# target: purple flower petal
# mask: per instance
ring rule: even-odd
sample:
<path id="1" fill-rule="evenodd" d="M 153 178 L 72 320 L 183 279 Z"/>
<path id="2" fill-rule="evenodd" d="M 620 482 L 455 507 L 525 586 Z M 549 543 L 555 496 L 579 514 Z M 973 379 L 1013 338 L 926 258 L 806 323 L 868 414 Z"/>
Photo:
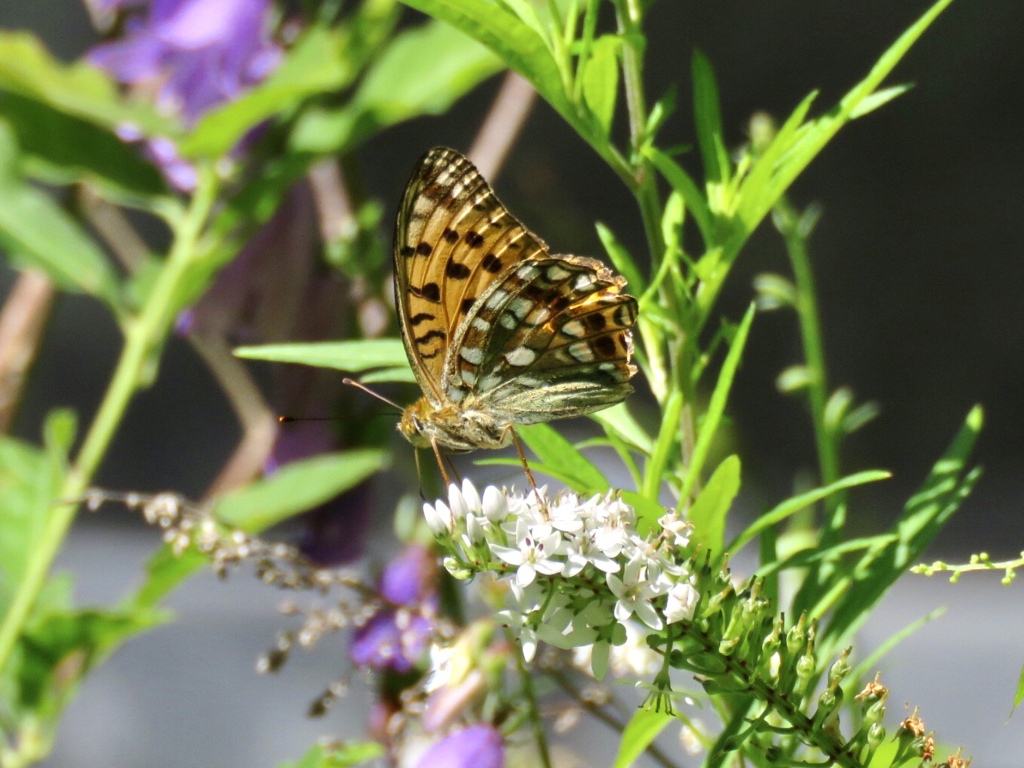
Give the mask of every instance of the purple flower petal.
<path id="1" fill-rule="evenodd" d="M 505 761 L 501 734 L 490 725 L 473 725 L 451 734 L 435 744 L 422 755 L 416 764 L 416 768 L 504 768 Z"/>
<path id="2" fill-rule="evenodd" d="M 391 669 L 401 674 L 410 671 L 425 651 L 431 627 L 430 622 L 423 616 L 395 610 L 383 610 L 355 632 L 349 653 L 352 660 L 358 666 L 380 669 Z"/>
<path id="3" fill-rule="evenodd" d="M 166 52 L 165 46 L 153 35 L 146 30 L 119 41 L 98 45 L 87 54 L 87 60 L 94 65 L 108 72 L 119 81 L 129 83 L 138 83 L 157 78 L 160 74 Z"/>
<path id="4" fill-rule="evenodd" d="M 388 600 L 397 605 L 413 606 L 420 603 L 436 590 L 435 575 L 436 564 L 433 555 L 423 547 L 410 545 L 384 569 L 380 582 L 380 592 Z"/>

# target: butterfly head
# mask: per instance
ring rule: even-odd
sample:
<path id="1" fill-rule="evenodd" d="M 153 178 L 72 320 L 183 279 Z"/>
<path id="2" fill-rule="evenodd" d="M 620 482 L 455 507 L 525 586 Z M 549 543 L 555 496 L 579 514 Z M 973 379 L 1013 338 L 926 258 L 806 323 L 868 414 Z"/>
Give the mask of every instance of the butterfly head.
<path id="1" fill-rule="evenodd" d="M 405 438 L 416 448 L 431 448 L 431 441 L 428 435 L 430 421 L 429 414 L 434 408 L 424 396 L 404 409 L 397 428 Z"/>

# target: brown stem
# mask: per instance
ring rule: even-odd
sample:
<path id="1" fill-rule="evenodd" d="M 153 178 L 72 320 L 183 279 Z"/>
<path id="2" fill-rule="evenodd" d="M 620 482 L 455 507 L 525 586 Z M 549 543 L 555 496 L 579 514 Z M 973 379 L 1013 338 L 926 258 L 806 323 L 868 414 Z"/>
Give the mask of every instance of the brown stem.
<path id="1" fill-rule="evenodd" d="M 120 209 L 102 198 L 86 186 L 80 186 L 78 196 L 78 201 L 82 215 L 90 225 L 101 237 L 112 253 L 126 270 L 133 273 L 142 265 L 149 250 L 148 246 Z"/>
<path id="2" fill-rule="evenodd" d="M 493 183 L 516 137 L 522 128 L 536 97 L 536 92 L 528 82 L 515 72 L 509 72 L 506 76 L 501 88 L 468 153 L 482 175 Z"/>
<path id="3" fill-rule="evenodd" d="M 42 333 L 50 314 L 56 289 L 53 283 L 45 273 L 31 269 L 21 272 L 0 313 L 0 432 L 6 432 L 11 424 L 29 369 L 37 354 Z"/>
<path id="4" fill-rule="evenodd" d="M 230 348 L 222 336 L 214 334 L 205 335 L 191 334 L 189 340 L 212 372 L 225 393 L 242 426 L 243 434 L 234 452 L 206 493 L 208 499 L 230 490 L 243 486 L 258 475 L 272 449 L 277 432 L 277 419 L 266 403 L 259 389 L 243 363 L 232 356 Z"/>

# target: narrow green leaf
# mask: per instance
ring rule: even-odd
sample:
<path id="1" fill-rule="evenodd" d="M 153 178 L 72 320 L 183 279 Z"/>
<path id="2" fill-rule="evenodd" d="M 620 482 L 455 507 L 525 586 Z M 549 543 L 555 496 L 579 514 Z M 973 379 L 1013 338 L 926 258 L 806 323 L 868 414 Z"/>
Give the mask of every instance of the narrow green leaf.
<path id="1" fill-rule="evenodd" d="M 697 438 L 680 494 L 681 498 L 686 499 L 700 475 L 722 419 L 735 375 L 738 369 L 755 312 L 755 306 L 751 303 L 733 338 L 711 397 Z"/>
<path id="2" fill-rule="evenodd" d="M 236 348 L 233 353 L 240 358 L 325 367 L 352 372 L 358 372 L 376 368 L 408 368 L 408 359 L 401 339 L 374 339 L 331 342 L 253 346 Z"/>
<path id="3" fill-rule="evenodd" d="M 298 120 L 290 138 L 291 147 L 299 151 L 320 153 L 349 151 L 363 141 L 385 128 L 421 115 L 440 114 L 481 82 L 501 70 L 501 61 L 493 52 L 450 25 L 440 22 L 431 22 L 399 34 L 367 71 L 351 100 L 339 108 L 320 108 L 307 111 Z M 425 61 L 431 62 L 429 67 L 422 66 Z"/>
<path id="4" fill-rule="evenodd" d="M 633 417 L 625 403 L 621 403 L 590 415 L 590 418 L 599 423 L 608 432 L 613 433 L 626 443 L 647 455 L 651 453 L 653 442 L 651 437 Z"/>
<path id="5" fill-rule="evenodd" d="M 769 187 L 782 160 L 797 142 L 806 132 L 808 124 L 803 123 L 818 93 L 813 91 L 801 101 L 778 130 L 771 142 L 761 153 L 753 167 L 743 180 L 738 197 L 740 203 L 736 215 L 739 222 L 749 221 L 744 214 L 747 206 L 752 206 L 754 201 L 769 194 Z"/>
<path id="6" fill-rule="evenodd" d="M 216 515 L 226 522 L 250 532 L 258 532 L 302 512 L 329 501 L 337 495 L 353 488 L 387 466 L 388 456 L 383 450 L 355 449 L 316 457 L 287 464 L 272 475 L 219 498 L 216 507 Z"/>
<path id="7" fill-rule="evenodd" d="M 694 113 L 697 137 L 705 171 L 705 182 L 708 187 L 723 185 L 727 182 L 730 175 L 730 162 L 723 135 L 718 89 L 713 69 L 708 59 L 699 51 L 694 51 L 692 62 L 694 97 Z"/>
<path id="8" fill-rule="evenodd" d="M 858 119 L 877 109 L 906 92 L 913 88 L 912 84 L 901 84 L 903 85 L 894 86 L 880 90 L 866 97 L 858 104 L 854 107 L 850 114 L 850 119 Z"/>
<path id="9" fill-rule="evenodd" d="M 136 126 L 148 135 L 173 135 L 179 130 L 176 124 L 158 114 L 152 106 L 143 102 L 129 103 L 123 100 L 116 85 L 105 73 L 85 63 L 63 64 L 53 58 L 38 38 L 27 32 L 0 31 L 0 90 L 22 95 L 50 105 L 63 112 L 111 128 L 126 124 Z"/>
<path id="10" fill-rule="evenodd" d="M 644 472 L 644 483 L 641 492 L 647 498 L 655 500 L 659 497 L 661 488 L 666 479 L 665 475 L 673 448 L 678 444 L 680 437 L 680 419 L 683 403 L 683 394 L 679 389 L 672 389 L 664 406 L 661 425 Z"/>
<path id="11" fill-rule="evenodd" d="M 654 148 L 650 147 L 645 150 L 645 154 L 668 182 L 683 198 L 701 233 L 702 238 L 706 246 L 714 241 L 714 215 L 711 211 L 706 198 L 688 173 L 669 156 Z"/>
<path id="12" fill-rule="evenodd" d="M 63 288 L 87 293 L 106 300 L 111 306 L 118 307 L 120 303 L 117 278 L 103 253 L 83 229 L 58 207 L 49 196 L 16 177 L 13 160 L 16 149 L 11 133 L 5 124 L 0 123 L 0 243 L 14 258 L 42 269 Z"/>
<path id="13" fill-rule="evenodd" d="M 826 486 L 816 488 L 785 500 L 760 517 L 727 545 L 727 551 L 733 555 L 765 529 L 777 525 L 787 518 L 840 490 L 891 478 L 891 473 L 880 470 L 869 470 L 852 474 Z"/>
<path id="14" fill-rule="evenodd" d="M 1023 666 L 1019 676 L 1017 689 L 1014 698 L 1013 705 L 1011 709 L 1011 717 L 1017 708 L 1024 699 L 1024 668 Z"/>
<path id="15" fill-rule="evenodd" d="M 694 502 L 687 514 L 687 519 L 694 525 L 690 540 L 701 545 L 712 554 L 715 560 L 720 561 L 725 554 L 724 543 L 727 515 L 740 488 L 741 472 L 741 464 L 738 456 L 730 455 L 720 463 Z"/>
<path id="16" fill-rule="evenodd" d="M 940 607 L 906 625 L 873 648 L 871 652 L 860 661 L 849 675 L 848 680 L 862 680 L 870 678 L 878 669 L 884 658 L 899 644 L 925 625 L 941 617 L 946 611 L 946 607 Z"/>
<path id="17" fill-rule="evenodd" d="M 906 503 L 895 528 L 895 539 L 884 547 L 871 550 L 851 569 L 842 571 L 843 579 L 832 587 L 840 597 L 821 638 L 843 642 L 862 624 L 870 609 L 908 568 L 922 557 L 923 553 L 971 491 L 980 476 L 980 470 L 968 468 L 967 464 L 982 427 L 983 415 L 981 407 L 975 407 L 968 414 L 963 425 L 945 452 L 935 463 L 920 489 Z M 797 597 L 797 610 L 808 606 L 814 611 L 825 585 L 815 585 L 813 581 L 806 584 Z M 856 575 L 860 575 L 856 589 L 847 589 Z M 863 578 L 862 574 L 870 574 L 871 579 Z"/>
<path id="18" fill-rule="evenodd" d="M 730 257 L 737 253 L 742 243 L 773 206 L 778 199 L 843 126 L 851 120 L 855 114 L 865 114 L 896 95 L 892 90 L 876 94 L 876 90 L 918 39 L 952 0 L 938 0 L 882 54 L 867 76 L 847 93 L 836 108 L 819 118 L 793 132 L 793 146 L 785 148 L 786 152 L 775 167 L 774 162 L 760 174 L 752 173 L 742 185 L 736 215 L 742 226 L 737 227 L 727 249 Z M 770 181 L 764 177 L 764 173 L 770 174 Z M 748 190 L 761 192 L 748 195 Z M 866 102 L 874 95 L 876 100 Z"/>
<path id="19" fill-rule="evenodd" d="M 640 707 L 635 711 L 623 732 L 619 748 L 614 764 L 614 768 L 629 768 L 643 753 L 647 748 L 670 723 L 674 722 L 674 718 L 666 713 Z"/>
<path id="20" fill-rule="evenodd" d="M 595 226 L 598 235 L 606 252 L 616 269 L 626 278 L 628 289 L 635 295 L 641 295 L 645 289 L 645 283 L 639 271 L 633 258 L 608 227 L 601 222 L 597 222 Z"/>
<path id="21" fill-rule="evenodd" d="M 610 135 L 617 101 L 619 78 L 618 57 L 622 39 L 614 35 L 604 35 L 593 41 L 590 51 L 590 56 L 585 63 L 582 74 L 582 94 L 585 102 L 605 137 Z"/>
<path id="22" fill-rule="evenodd" d="M 561 480 L 578 493 L 586 494 L 606 492 L 610 487 L 608 482 L 599 469 L 572 444 L 548 424 L 534 424 L 516 428 L 526 445 L 537 455 L 542 464 L 536 468 Z"/>
<path id="23" fill-rule="evenodd" d="M 359 377 L 359 381 L 364 384 L 383 383 L 418 383 L 411 368 L 407 365 L 400 367 L 384 368 L 365 373 Z"/>

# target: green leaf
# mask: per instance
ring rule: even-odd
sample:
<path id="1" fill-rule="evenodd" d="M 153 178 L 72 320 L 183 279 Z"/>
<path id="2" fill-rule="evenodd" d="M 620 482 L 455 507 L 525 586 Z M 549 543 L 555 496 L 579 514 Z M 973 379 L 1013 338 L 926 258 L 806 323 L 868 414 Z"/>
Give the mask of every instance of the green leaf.
<path id="1" fill-rule="evenodd" d="M 88 671 L 127 639 L 163 623 L 167 615 L 160 611 L 125 611 L 73 610 L 69 611 L 48 611 L 36 616 L 29 622 L 21 639 L 18 673 L 18 702 L 19 706 L 46 720 L 54 721 Z"/>
<path id="2" fill-rule="evenodd" d="M 61 438 L 55 435 L 46 451 L 9 437 L 0 437 L 0 615 L 5 614 L 44 534 L 62 485 L 67 458 L 61 451 Z M 53 430 L 59 433 L 63 428 L 56 425 Z"/>
<path id="3" fill-rule="evenodd" d="M 0 95 L 0 122 L 6 121 L 23 153 L 22 166 L 24 172 L 50 183 L 63 185 L 84 181 L 98 187 L 108 198 L 137 204 L 149 198 L 166 194 L 166 186 L 160 173 L 143 158 L 137 147 L 125 142 L 108 129 L 62 112 L 45 103 L 11 94 Z"/>
<path id="4" fill-rule="evenodd" d="M 1024 668 L 1023 666 L 1019 676 L 1017 689 L 1014 698 L 1013 705 L 1011 709 L 1011 717 L 1017 708 L 1024 699 Z"/>
<path id="5" fill-rule="evenodd" d="M 744 241 L 786 190 L 843 126 L 856 116 L 866 114 L 897 95 L 900 87 L 878 91 L 880 85 L 924 32 L 952 0 L 938 0 L 884 52 L 866 77 L 849 91 L 834 109 L 797 129 L 792 126 L 792 118 L 787 121 L 788 130 L 781 131 L 772 144 L 770 157 L 767 152 L 750 175 L 742 184 L 736 214 L 739 223 L 727 247 L 728 258 L 734 256 Z M 814 95 L 805 99 L 797 111 L 805 111 Z M 758 166 L 764 166 L 758 174 Z"/>
<path id="6" fill-rule="evenodd" d="M 315 343 L 268 345 L 235 348 L 234 354 L 240 358 L 325 367 L 352 372 L 358 372 L 375 368 L 408 369 L 408 359 L 401 339 L 376 339 Z"/>
<path id="7" fill-rule="evenodd" d="M 402 0 L 406 5 L 450 24 L 491 49 L 509 66 L 531 82 L 543 98 L 574 126 L 581 125 L 574 105 L 565 92 L 561 73 L 539 22 L 528 24 L 519 16 L 509 10 L 505 4 L 484 2 L 477 0 Z"/>
<path id="8" fill-rule="evenodd" d="M 361 384 L 385 383 L 418 383 L 411 368 L 407 365 L 401 367 L 385 368 L 369 372 L 358 377 Z"/>
<path id="9" fill-rule="evenodd" d="M 526 444 L 540 459 L 540 465 L 530 463 L 531 469 L 547 474 L 560 480 L 575 491 L 582 494 L 603 493 L 610 489 L 608 482 L 599 469 L 572 444 L 548 424 L 534 424 L 517 427 L 517 432 Z"/>
<path id="10" fill-rule="evenodd" d="M 240 97 L 206 113 L 191 135 L 181 143 L 180 150 L 184 157 L 220 156 L 229 152 L 247 132 L 264 121 L 294 109 L 302 100 L 318 94 L 338 91 L 354 80 L 357 70 L 345 49 L 350 41 L 345 27 L 334 29 L 318 26 L 310 29 L 298 40 L 280 66 L 263 82 Z"/>
<path id="11" fill-rule="evenodd" d="M 872 482 L 876 482 L 890 478 L 892 473 L 881 470 L 867 470 L 850 475 L 828 485 L 799 494 L 784 501 L 762 515 L 744 531 L 729 543 L 727 550 L 732 556 L 765 529 L 775 526 L 787 518 L 829 496 L 841 490 Z"/>
<path id="12" fill-rule="evenodd" d="M 723 416 L 733 381 L 741 360 L 746 341 L 754 318 L 755 308 L 751 303 L 732 340 L 701 425 L 680 494 L 681 499 L 688 498 L 689 493 L 699 477 Z"/>
<path id="13" fill-rule="evenodd" d="M 731 455 L 720 463 L 694 502 L 687 514 L 687 519 L 694 525 L 690 540 L 711 552 L 715 561 L 720 561 L 725 554 L 724 541 L 727 515 L 740 488 L 741 466 L 739 456 Z"/>
<path id="14" fill-rule="evenodd" d="M 49 196 L 26 183 L 14 173 L 14 160 L 16 149 L 11 132 L 4 123 L 0 123 L 0 244 L 17 260 L 40 268 L 63 288 L 87 293 L 106 300 L 113 308 L 120 305 L 117 279 L 105 256 L 84 230 L 57 206 Z"/>
<path id="15" fill-rule="evenodd" d="M 299 118 L 290 138 L 291 147 L 298 151 L 314 153 L 347 152 L 383 129 L 418 116 L 444 113 L 458 99 L 501 69 L 501 61 L 491 51 L 453 27 L 440 22 L 432 22 L 400 33 L 368 70 L 350 101 L 338 108 L 325 107 L 309 110 Z"/>
<path id="16" fill-rule="evenodd" d="M 271 526 L 327 501 L 359 484 L 387 465 L 389 455 L 379 450 L 357 449 L 289 463 L 272 475 L 217 499 L 215 510 L 216 517 L 227 524 L 236 526 L 253 535 Z M 145 608 L 154 605 L 193 573 L 207 564 L 207 558 L 191 549 L 178 557 L 165 545 L 148 563 L 146 581 L 127 604 Z"/>
<path id="17" fill-rule="evenodd" d="M 582 94 L 585 102 L 605 138 L 610 135 L 617 100 L 619 79 L 618 55 L 622 39 L 615 35 L 604 35 L 594 40 L 582 74 Z"/>
<path id="18" fill-rule="evenodd" d="M 19 639 L 17 652 L 2 671 L 5 707 L 5 763 L 27 765 L 44 760 L 51 750 L 61 713 L 72 699 L 86 675 L 127 638 L 142 632 L 161 622 L 164 616 L 156 612 L 133 612 L 38 610 L 40 603 L 45 597 L 45 590 L 37 602 L 37 612 Z"/>
<path id="19" fill-rule="evenodd" d="M 590 415 L 591 419 L 599 423 L 608 432 L 613 433 L 626 443 L 634 447 L 646 455 L 650 455 L 652 448 L 652 439 L 633 417 L 624 402 Z"/>
<path id="20" fill-rule="evenodd" d="M 383 756 L 384 752 L 383 748 L 378 742 L 367 742 L 345 741 L 340 743 L 324 744 L 318 744 L 312 747 L 299 761 L 279 764 L 279 768 L 347 768 L 364 764 Z"/>
<path id="21" fill-rule="evenodd" d="M 595 226 L 598 235 L 610 259 L 615 267 L 626 279 L 630 292 L 636 295 L 644 294 L 646 286 L 633 258 L 608 227 L 601 222 L 597 222 Z"/>
<path id="22" fill-rule="evenodd" d="M 877 109 L 906 92 L 912 88 L 912 84 L 904 84 L 882 89 L 866 97 L 858 104 L 853 109 L 850 114 L 850 119 L 858 119 Z"/>
<path id="23" fill-rule="evenodd" d="M 618 752 L 614 764 L 614 768 L 627 768 L 635 762 L 666 727 L 676 719 L 665 712 L 659 712 L 652 709 L 638 708 L 630 719 L 623 732 Z"/>
<path id="24" fill-rule="evenodd" d="M 982 427 L 983 415 L 981 408 L 976 406 L 968 414 L 963 425 L 945 452 L 933 466 L 922 486 L 906 503 L 894 530 L 895 536 L 883 547 L 874 548 L 850 569 L 843 569 L 841 579 L 833 584 L 815 584 L 814 579 L 807 581 L 797 596 L 796 610 L 806 606 L 817 612 L 817 602 L 825 597 L 825 591 L 839 596 L 827 627 L 820 636 L 823 641 L 842 643 L 863 623 L 871 608 L 909 567 L 921 558 L 924 552 L 970 492 L 980 476 L 980 470 L 968 468 L 967 464 Z"/>
<path id="25" fill-rule="evenodd" d="M 272 475 L 218 498 L 215 510 L 217 517 L 249 532 L 256 533 L 291 517 L 328 501 L 363 482 L 388 465 L 388 455 L 383 451 L 367 449 L 355 449 L 331 454 L 319 455 L 309 459 L 288 463 Z"/>
<path id="26" fill-rule="evenodd" d="M 729 178 L 731 165 L 723 136 L 718 90 L 712 66 L 707 58 L 699 51 L 694 51 L 692 62 L 694 97 L 694 113 L 697 137 L 705 171 L 705 180 L 709 193 L 709 200 L 713 209 L 720 210 L 715 206 L 716 201 L 712 193 L 712 188 L 725 185 Z"/>
<path id="27" fill-rule="evenodd" d="M 657 149 L 651 147 L 645 149 L 644 153 L 675 191 L 680 194 L 697 225 L 706 246 L 711 244 L 715 235 L 715 218 L 705 196 L 688 173 L 671 158 Z"/>
<path id="28" fill-rule="evenodd" d="M 157 114 L 151 106 L 142 102 L 130 104 L 122 99 L 116 85 L 105 73 L 85 63 L 65 65 L 53 59 L 39 40 L 30 33 L 0 31 L 0 90 L 22 95 L 50 105 L 59 111 L 111 128 L 130 123 L 147 134 L 173 135 L 178 129 L 175 123 Z"/>
<path id="29" fill-rule="evenodd" d="M 661 517 L 666 513 L 666 509 L 658 502 L 643 496 L 635 491 L 621 491 L 621 498 L 637 511 L 637 529 L 641 536 L 649 536 L 662 530 L 658 522 Z"/>

